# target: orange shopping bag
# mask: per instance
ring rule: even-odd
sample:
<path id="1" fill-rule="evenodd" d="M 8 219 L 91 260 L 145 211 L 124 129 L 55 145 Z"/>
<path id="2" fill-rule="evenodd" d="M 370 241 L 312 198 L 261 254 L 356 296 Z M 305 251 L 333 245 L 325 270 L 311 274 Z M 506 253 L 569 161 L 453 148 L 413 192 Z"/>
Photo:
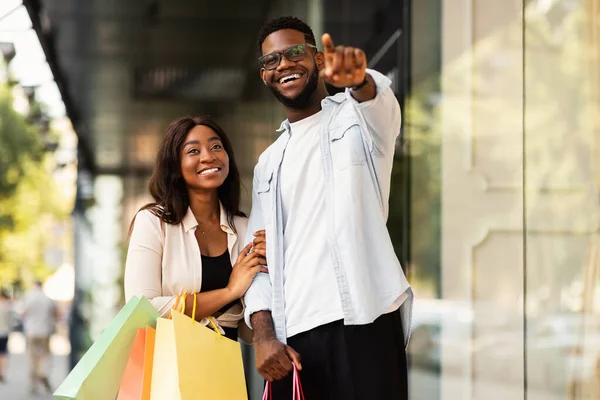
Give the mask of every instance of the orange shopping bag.
<path id="1" fill-rule="evenodd" d="M 145 348 L 145 328 L 138 328 L 134 342 L 130 352 L 121 384 L 118 395 L 117 400 L 140 400 L 142 391 L 143 377 L 144 352 Z"/>
<path id="2" fill-rule="evenodd" d="M 156 331 L 153 327 L 149 326 L 146 329 L 144 360 L 142 394 L 141 400 L 150 400 L 153 362 Z"/>
<path id="3" fill-rule="evenodd" d="M 117 400 L 149 400 L 150 396 L 150 391 L 151 375 L 154 346 L 155 330 L 149 326 L 147 327 L 138 329 L 129 357 L 122 380 Z"/>

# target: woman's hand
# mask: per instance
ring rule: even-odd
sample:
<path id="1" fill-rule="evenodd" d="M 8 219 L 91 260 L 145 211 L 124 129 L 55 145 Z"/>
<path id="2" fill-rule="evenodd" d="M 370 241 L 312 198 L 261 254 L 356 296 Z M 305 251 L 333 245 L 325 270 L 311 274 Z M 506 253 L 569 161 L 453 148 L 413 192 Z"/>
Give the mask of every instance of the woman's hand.
<path id="1" fill-rule="evenodd" d="M 229 289 L 233 295 L 237 299 L 242 297 L 248 289 L 256 274 L 260 272 L 269 272 L 266 268 L 261 265 L 261 255 L 257 252 L 250 252 L 250 251 L 254 243 L 249 243 L 240 253 L 235 264 L 232 269 L 227 289 Z"/>
<path id="2" fill-rule="evenodd" d="M 267 266 L 266 243 L 266 230 L 261 230 L 254 233 L 253 246 L 253 251 L 257 253 L 261 256 L 261 264 Z"/>

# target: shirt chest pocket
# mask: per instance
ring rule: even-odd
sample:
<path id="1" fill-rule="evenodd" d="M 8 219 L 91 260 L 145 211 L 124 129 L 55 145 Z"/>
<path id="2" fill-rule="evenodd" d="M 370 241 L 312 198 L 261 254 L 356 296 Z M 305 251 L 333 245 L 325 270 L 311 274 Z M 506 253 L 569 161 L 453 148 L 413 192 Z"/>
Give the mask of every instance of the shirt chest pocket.
<path id="1" fill-rule="evenodd" d="M 272 215 L 274 211 L 274 201 L 273 197 L 274 193 L 274 189 L 272 188 L 273 180 L 273 173 L 271 172 L 264 178 L 260 179 L 257 183 L 257 188 L 256 188 L 260 204 L 264 222 L 267 223 L 271 220 Z"/>
<path id="2" fill-rule="evenodd" d="M 336 169 L 341 170 L 354 166 L 360 166 L 366 163 L 365 147 L 362 136 L 360 126 L 356 120 L 352 119 L 339 126 L 330 129 L 330 147 L 333 164 Z"/>

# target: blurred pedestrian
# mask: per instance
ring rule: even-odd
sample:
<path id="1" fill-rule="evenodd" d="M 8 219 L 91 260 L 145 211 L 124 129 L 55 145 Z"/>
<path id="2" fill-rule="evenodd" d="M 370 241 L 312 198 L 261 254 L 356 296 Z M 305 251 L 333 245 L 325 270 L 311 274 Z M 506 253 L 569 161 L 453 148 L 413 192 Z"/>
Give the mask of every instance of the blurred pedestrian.
<path id="1" fill-rule="evenodd" d="M 48 370 L 48 364 L 50 360 L 50 337 L 55 332 L 56 324 L 58 317 L 58 311 L 55 302 L 46 296 L 42 290 L 42 283 L 37 281 L 34 286 L 26 295 L 24 301 L 24 330 L 27 340 L 27 344 L 29 357 L 30 383 L 30 389 L 32 394 L 37 394 L 38 390 L 38 384 L 42 384 L 48 393 L 53 392 L 47 376 Z"/>
<path id="2" fill-rule="evenodd" d="M 15 317 L 14 319 L 13 306 L 10 298 L 5 290 L 0 290 L 0 383 L 4 382 L 6 373 L 8 366 L 8 350 L 7 346 L 10 332 L 14 325 Z"/>

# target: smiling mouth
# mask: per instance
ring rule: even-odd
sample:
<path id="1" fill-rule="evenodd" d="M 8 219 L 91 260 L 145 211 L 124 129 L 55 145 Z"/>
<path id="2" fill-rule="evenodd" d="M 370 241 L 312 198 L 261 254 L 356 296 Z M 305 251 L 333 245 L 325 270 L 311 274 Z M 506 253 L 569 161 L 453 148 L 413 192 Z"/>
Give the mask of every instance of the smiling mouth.
<path id="1" fill-rule="evenodd" d="M 278 82 L 283 85 L 294 81 L 300 78 L 302 76 L 299 74 L 294 74 L 286 76 L 285 76 L 280 79 L 279 80 Z"/>
<path id="2" fill-rule="evenodd" d="M 211 168 L 203 170 L 199 172 L 198 171 L 198 175 L 206 175 L 210 174 L 215 173 L 221 170 L 221 168 L 217 167 L 213 167 L 215 168 Z"/>

